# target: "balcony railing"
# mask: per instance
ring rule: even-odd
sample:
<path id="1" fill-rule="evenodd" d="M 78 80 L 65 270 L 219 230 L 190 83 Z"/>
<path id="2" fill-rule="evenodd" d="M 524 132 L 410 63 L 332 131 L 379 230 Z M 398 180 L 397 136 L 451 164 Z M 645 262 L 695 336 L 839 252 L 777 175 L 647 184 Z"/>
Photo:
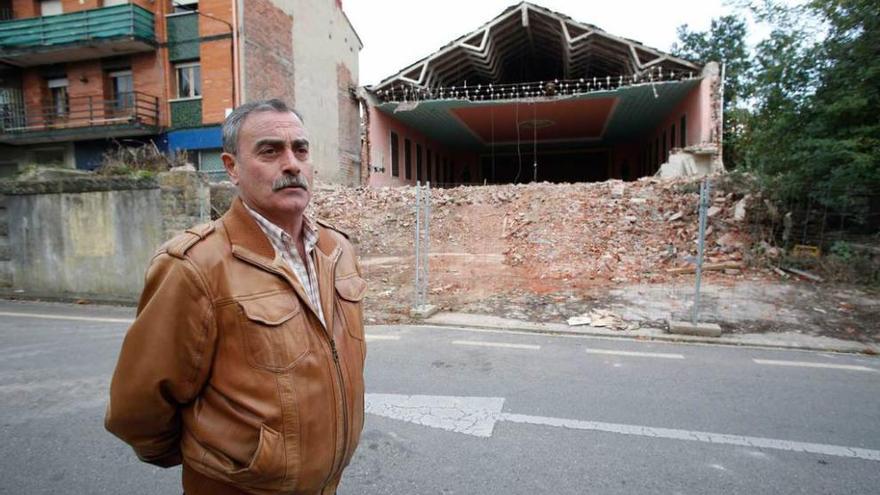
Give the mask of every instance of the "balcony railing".
<path id="1" fill-rule="evenodd" d="M 68 49 L 85 45 L 93 48 L 92 53 L 85 52 L 76 54 L 75 58 L 84 58 L 106 56 L 100 45 L 117 39 L 119 46 L 112 47 L 118 52 L 131 53 L 156 48 L 154 13 L 134 4 L 128 4 L 42 17 L 8 20 L 0 22 L 0 57 L 27 65 L 31 65 L 25 56 L 37 53 L 51 52 Z"/>
<path id="2" fill-rule="evenodd" d="M 99 131 L 108 127 L 145 128 L 153 128 L 159 126 L 159 98 L 139 92 L 122 93 L 117 99 L 106 100 L 96 97 L 69 97 L 62 101 L 46 102 L 38 106 L 23 106 L 15 104 L 0 105 L 0 137 L 37 132 L 98 128 Z"/>

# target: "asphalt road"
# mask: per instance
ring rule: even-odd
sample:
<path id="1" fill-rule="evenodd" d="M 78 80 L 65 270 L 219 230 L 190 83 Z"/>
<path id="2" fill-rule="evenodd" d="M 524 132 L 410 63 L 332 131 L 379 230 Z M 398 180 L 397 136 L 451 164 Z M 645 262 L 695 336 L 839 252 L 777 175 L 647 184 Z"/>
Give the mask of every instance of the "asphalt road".
<path id="1" fill-rule="evenodd" d="M 360 447 L 343 480 L 340 494 L 458 494 L 805 493 L 878 493 L 880 482 L 880 358 L 748 348 L 649 343 L 635 341 L 419 327 L 369 327 L 367 387 L 369 411 Z M 139 463 L 129 448 L 102 429 L 108 383 L 132 309 L 0 301 L 0 494 L 179 494 L 179 469 L 164 470 Z"/>

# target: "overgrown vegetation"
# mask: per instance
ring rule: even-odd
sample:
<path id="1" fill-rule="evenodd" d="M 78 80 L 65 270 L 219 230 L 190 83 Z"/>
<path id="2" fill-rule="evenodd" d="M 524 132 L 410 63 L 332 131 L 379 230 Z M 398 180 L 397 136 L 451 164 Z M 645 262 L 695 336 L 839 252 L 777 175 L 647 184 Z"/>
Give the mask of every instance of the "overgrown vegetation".
<path id="1" fill-rule="evenodd" d="M 137 146 L 115 142 L 116 146 L 103 154 L 101 164 L 95 171 L 98 175 L 127 175 L 139 177 L 151 177 L 160 172 L 169 170 L 174 167 L 187 165 L 187 157 L 185 153 L 179 152 L 172 154 L 162 153 L 153 142 Z"/>
<path id="2" fill-rule="evenodd" d="M 679 28 L 679 41 L 672 49 L 680 56 L 701 61 L 716 60 L 726 65 L 724 160 L 728 167 L 748 170 L 759 178 L 767 195 L 785 209 L 803 217 L 817 212 L 851 232 L 866 233 L 876 232 L 880 219 L 880 52 L 880 10 L 873 0 L 814 0 L 798 6 L 790 6 L 769 0 L 759 3 L 739 2 L 739 14 L 716 18 L 707 32 L 692 32 L 686 25 Z M 746 43 L 747 34 L 745 14 L 771 26 L 770 35 L 750 50 Z"/>
<path id="3" fill-rule="evenodd" d="M 760 193 L 764 239 L 788 249 L 800 244 L 817 246 L 825 256 L 812 267 L 840 280 L 880 284 L 880 259 L 871 249 L 879 243 L 878 230 L 880 226 L 880 11 L 875 0 L 813 0 L 794 6 L 771 0 L 756 1 L 738 0 L 737 14 L 715 18 L 707 31 L 693 31 L 681 25 L 673 51 L 679 56 L 703 62 L 713 60 L 724 63 L 726 72 L 724 111 L 724 160 L 727 168 L 747 172 L 749 190 Z M 752 48 L 748 47 L 747 15 L 771 28 L 769 35 Z"/>

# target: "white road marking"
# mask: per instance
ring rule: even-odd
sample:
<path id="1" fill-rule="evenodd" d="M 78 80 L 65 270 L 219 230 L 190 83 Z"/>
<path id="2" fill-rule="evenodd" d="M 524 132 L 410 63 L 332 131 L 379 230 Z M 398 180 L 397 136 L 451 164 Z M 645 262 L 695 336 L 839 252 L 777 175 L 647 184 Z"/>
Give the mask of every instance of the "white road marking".
<path id="1" fill-rule="evenodd" d="M 477 341 L 473 341 L 457 340 L 452 342 L 452 344 L 457 345 L 493 347 L 519 349 L 534 350 L 538 350 L 542 347 L 539 345 L 519 344 L 495 342 Z"/>
<path id="2" fill-rule="evenodd" d="M 880 450 L 875 450 L 824 444 L 799 442 L 767 438 L 734 435 L 695 431 L 598 422 L 503 413 L 499 419 L 513 422 L 560 427 L 581 430 L 597 431 L 654 438 L 679 440 L 770 449 L 871 460 L 880 462 Z"/>
<path id="3" fill-rule="evenodd" d="M 677 440 L 768 449 L 880 461 L 880 450 L 867 449 L 826 444 L 812 443 L 718 433 L 623 424 L 507 413 L 502 412 L 505 399 L 498 397 L 468 397 L 388 394 L 365 394 L 365 412 L 375 415 L 474 436 L 488 438 L 492 436 L 495 424 L 500 421 L 565 428 L 575 430 L 593 431 L 659 439 Z"/>
<path id="4" fill-rule="evenodd" d="M 415 395 L 381 394 L 365 394 L 365 412 L 389 418 L 474 436 L 487 438 L 492 436 L 494 425 L 500 415 L 504 402 L 504 398 Z"/>
<path id="5" fill-rule="evenodd" d="M 5 316 L 31 318 L 59 320 L 82 321 L 114 323 L 133 323 L 134 319 L 95 317 L 76 316 L 64 315 L 57 315 L 11 312 L 0 312 L 0 316 Z"/>
<path id="6" fill-rule="evenodd" d="M 392 341 L 396 341 L 400 340 L 400 336 L 386 335 L 365 334 L 365 336 L 367 341 L 386 340 Z"/>
<path id="7" fill-rule="evenodd" d="M 811 362 L 797 361 L 771 360 L 761 359 L 752 359 L 757 364 L 796 367 L 820 368 L 862 371 L 879 371 L 873 368 L 862 366 Z"/>
<path id="8" fill-rule="evenodd" d="M 664 353 L 642 352 L 613 350 L 611 350 L 588 348 L 585 351 L 590 354 L 612 355 L 619 356 L 642 357 L 660 358 L 669 359 L 684 359 L 684 355 L 680 354 Z"/>

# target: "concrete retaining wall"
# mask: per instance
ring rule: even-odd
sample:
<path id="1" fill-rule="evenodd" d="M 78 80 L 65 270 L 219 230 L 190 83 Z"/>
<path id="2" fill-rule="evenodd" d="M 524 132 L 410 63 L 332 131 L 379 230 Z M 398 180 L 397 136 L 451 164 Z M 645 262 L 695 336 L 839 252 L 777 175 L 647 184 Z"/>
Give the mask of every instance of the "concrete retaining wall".
<path id="1" fill-rule="evenodd" d="M 188 227 L 210 220 L 210 191 L 206 178 L 194 172 L 166 172 L 153 179 L 104 179 L 93 176 L 52 181 L 19 182 L 5 186 L 5 208 L 8 236 L 3 240 L 3 208 L 0 206 L 0 288 L 6 282 L 4 291 L 25 297 L 74 298 L 127 302 L 135 301 L 142 290 L 145 270 L 156 248 L 169 238 Z"/>
<path id="2" fill-rule="evenodd" d="M 0 193 L 0 289 L 12 287 L 12 281 L 11 246 L 8 233 L 9 229 L 8 214 L 6 207 L 6 197 Z"/>

